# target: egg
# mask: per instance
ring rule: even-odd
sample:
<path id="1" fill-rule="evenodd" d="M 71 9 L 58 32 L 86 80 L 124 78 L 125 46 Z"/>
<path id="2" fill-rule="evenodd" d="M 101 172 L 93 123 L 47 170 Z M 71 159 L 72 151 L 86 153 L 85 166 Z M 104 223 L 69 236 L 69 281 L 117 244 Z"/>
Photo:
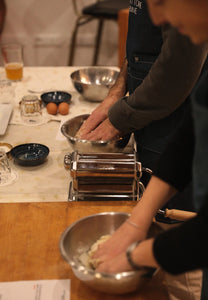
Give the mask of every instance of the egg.
<path id="1" fill-rule="evenodd" d="M 69 111 L 69 104 L 64 102 L 63 102 L 59 104 L 58 109 L 59 113 L 63 115 L 67 115 Z"/>
<path id="2" fill-rule="evenodd" d="M 57 113 L 58 108 L 56 104 L 52 102 L 51 102 L 47 104 L 46 108 L 48 113 L 54 115 L 58 114 Z"/>

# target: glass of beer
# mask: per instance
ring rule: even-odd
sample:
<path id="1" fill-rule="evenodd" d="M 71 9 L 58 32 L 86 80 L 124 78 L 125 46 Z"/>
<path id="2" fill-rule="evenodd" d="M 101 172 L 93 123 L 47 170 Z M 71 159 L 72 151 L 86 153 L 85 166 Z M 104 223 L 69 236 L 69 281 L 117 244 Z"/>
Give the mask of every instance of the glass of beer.
<path id="1" fill-rule="evenodd" d="M 8 79 L 14 81 L 18 81 L 22 79 L 23 75 L 23 49 L 22 45 L 18 44 L 9 44 L 1 46 L 1 50 L 2 54 L 5 68 L 6 72 L 6 75 Z"/>

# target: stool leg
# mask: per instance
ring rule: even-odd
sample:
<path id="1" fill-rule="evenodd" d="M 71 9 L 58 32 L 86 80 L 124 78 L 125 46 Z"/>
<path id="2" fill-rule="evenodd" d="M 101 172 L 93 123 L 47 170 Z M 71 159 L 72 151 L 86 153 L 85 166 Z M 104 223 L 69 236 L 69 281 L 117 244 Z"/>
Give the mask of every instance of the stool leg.
<path id="1" fill-rule="evenodd" d="M 97 33 L 96 36 L 95 48 L 93 60 L 93 65 L 95 65 L 96 67 L 97 64 L 99 52 L 100 47 L 101 37 L 103 29 L 103 21 L 104 23 L 103 19 L 101 19 L 97 22 L 99 22 L 98 27 Z"/>
<path id="2" fill-rule="evenodd" d="M 79 19 L 78 19 L 74 28 L 71 39 L 70 51 L 69 55 L 68 66 L 72 66 L 73 64 L 74 58 L 74 54 L 76 45 L 76 41 L 78 28 L 80 24 L 79 23 Z"/>

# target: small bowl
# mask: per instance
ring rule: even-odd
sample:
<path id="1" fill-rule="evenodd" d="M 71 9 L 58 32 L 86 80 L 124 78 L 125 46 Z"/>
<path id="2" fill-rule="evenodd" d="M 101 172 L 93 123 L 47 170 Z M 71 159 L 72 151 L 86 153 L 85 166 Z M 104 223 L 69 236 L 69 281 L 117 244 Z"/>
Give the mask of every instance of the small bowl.
<path id="1" fill-rule="evenodd" d="M 77 132 L 86 119 L 89 117 L 89 114 L 83 114 L 85 115 L 80 115 L 71 119 L 67 121 L 62 125 L 61 130 L 62 134 L 66 137 L 70 145 L 72 146 L 73 150 L 76 150 L 83 153 L 102 153 L 121 152 L 125 147 L 128 143 L 129 139 L 129 136 L 120 137 L 113 140 L 103 141 L 104 140 L 98 141 L 92 141 L 81 139 L 75 137 Z"/>
<path id="2" fill-rule="evenodd" d="M 14 159 L 14 161 L 20 165 L 25 166 L 34 166 L 42 164 L 46 159 L 49 153 L 49 148 L 46 146 L 41 144 L 33 143 L 29 143 L 27 144 L 22 144 L 15 147 L 11 150 L 11 154 Z"/>
<path id="3" fill-rule="evenodd" d="M 118 76 L 119 72 L 111 68 L 101 67 L 91 67 L 87 68 L 84 68 L 77 70 L 71 74 L 71 79 L 74 86 L 77 91 L 82 95 L 85 100 L 96 102 L 100 102 L 104 99 L 105 99 L 108 93 L 110 88 L 114 85 Z"/>
<path id="4" fill-rule="evenodd" d="M 59 245 L 62 256 L 68 262 L 77 278 L 92 288 L 99 291 L 111 294 L 123 294 L 135 291 L 142 287 L 154 273 L 155 269 L 149 268 L 142 268 L 138 271 L 131 271 L 112 274 L 102 273 L 84 266 L 80 260 L 80 256 L 88 251 L 90 248 L 101 236 L 111 234 L 129 217 L 129 213 L 111 212 L 102 212 L 104 213 L 95 214 L 78 220 L 65 229 L 61 236 Z M 152 222 L 148 236 L 149 237 L 155 236 L 162 231 L 158 224 Z"/>
<path id="5" fill-rule="evenodd" d="M 65 102 L 69 104 L 71 100 L 71 94 L 68 93 L 63 91 L 52 91 L 44 93 L 40 96 L 42 101 L 47 105 L 47 104 L 52 102 L 58 105 L 63 102 Z"/>

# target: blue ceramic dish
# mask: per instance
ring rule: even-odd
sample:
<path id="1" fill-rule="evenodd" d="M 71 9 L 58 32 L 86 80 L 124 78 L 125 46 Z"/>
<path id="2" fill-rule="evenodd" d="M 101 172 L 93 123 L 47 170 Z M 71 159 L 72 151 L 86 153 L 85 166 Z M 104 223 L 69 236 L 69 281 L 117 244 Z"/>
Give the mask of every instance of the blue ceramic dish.
<path id="1" fill-rule="evenodd" d="M 20 165 L 25 166 L 35 166 L 43 163 L 46 159 L 49 153 L 49 148 L 46 146 L 41 144 L 33 143 L 29 143 L 27 144 L 22 144 L 15 147 L 11 150 L 11 154 L 14 159 L 14 161 Z"/>
<path id="2" fill-rule="evenodd" d="M 65 102 L 69 104 L 71 100 L 71 94 L 68 93 L 63 91 L 49 91 L 51 92 L 44 93 L 40 96 L 42 101 L 47 105 L 47 104 L 52 102 L 58 105 L 63 102 Z"/>

